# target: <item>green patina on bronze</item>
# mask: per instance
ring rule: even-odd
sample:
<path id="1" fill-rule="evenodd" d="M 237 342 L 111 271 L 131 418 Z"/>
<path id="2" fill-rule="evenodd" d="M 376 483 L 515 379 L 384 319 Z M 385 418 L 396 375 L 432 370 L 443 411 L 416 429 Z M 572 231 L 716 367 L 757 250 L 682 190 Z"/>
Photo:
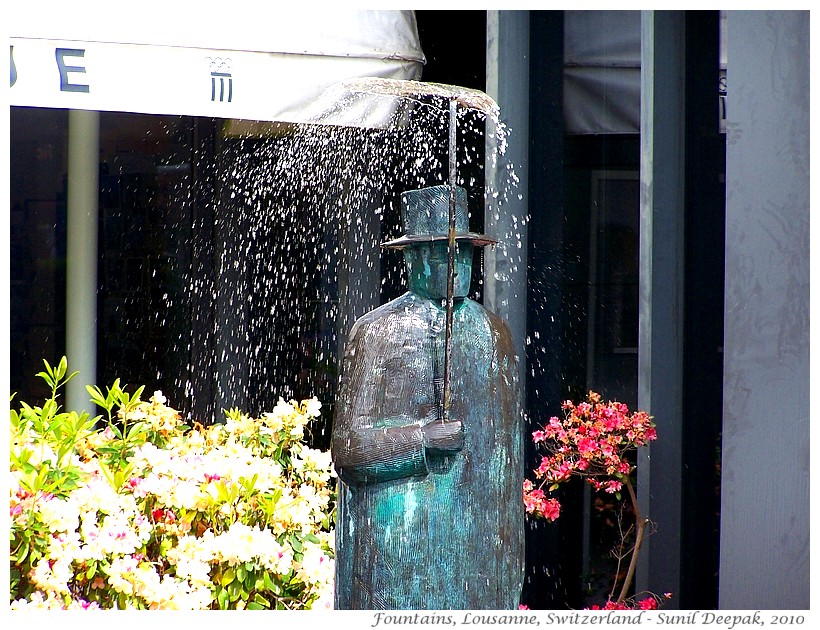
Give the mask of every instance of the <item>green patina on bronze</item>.
<path id="1" fill-rule="evenodd" d="M 409 292 L 361 317 L 353 326 L 346 346 L 332 439 L 333 461 L 340 478 L 336 536 L 336 607 L 340 609 L 514 609 L 518 606 L 523 578 L 524 514 L 522 498 L 524 429 L 519 404 L 516 358 L 507 324 L 468 297 L 473 246 L 493 243 L 493 239 L 467 232 L 466 193 L 457 188 L 457 227 L 452 335 L 450 341 L 450 407 L 445 419 L 443 399 L 446 319 L 448 186 L 406 192 L 402 198 L 402 214 L 407 235 L 384 245 L 403 249 L 408 271 Z"/>

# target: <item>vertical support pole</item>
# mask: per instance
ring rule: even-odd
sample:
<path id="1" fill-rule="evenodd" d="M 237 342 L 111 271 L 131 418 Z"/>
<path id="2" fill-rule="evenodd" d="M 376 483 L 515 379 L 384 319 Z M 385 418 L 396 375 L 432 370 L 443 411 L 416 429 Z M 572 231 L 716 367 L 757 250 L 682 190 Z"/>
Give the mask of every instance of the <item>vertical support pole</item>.
<path id="1" fill-rule="evenodd" d="M 79 371 L 78 375 L 68 383 L 66 390 L 66 408 L 78 411 L 87 410 L 93 415 L 95 410 L 85 389 L 85 384 L 97 384 L 97 301 L 99 162 L 99 111 L 70 110 L 68 129 L 67 224 L 66 301 L 66 354 L 70 371 Z"/>
<path id="2" fill-rule="evenodd" d="M 496 161 L 497 141 L 495 122 L 488 119 L 485 134 L 486 140 L 484 229 L 486 233 L 500 240 L 496 247 L 484 249 L 484 305 L 506 321 L 510 329 L 519 360 L 519 377 L 523 401 L 526 378 L 525 343 L 527 327 L 527 293 L 529 128 L 530 12 L 489 10 L 487 14 L 487 39 L 486 92 L 499 104 L 501 121 L 508 127 L 509 135 L 505 158 L 512 166 L 519 183 L 513 191 L 499 190 L 507 176 L 505 165 Z"/>
<path id="3" fill-rule="evenodd" d="M 448 216 L 448 265 L 446 311 L 445 349 L 444 372 L 443 421 L 449 421 L 451 382 L 450 374 L 451 366 L 452 332 L 454 309 L 455 241 L 457 166 L 457 101 L 454 97 L 449 104 L 449 140 L 448 144 L 449 164 L 449 193 Z"/>
<path id="4" fill-rule="evenodd" d="M 639 451 L 638 470 L 639 503 L 641 511 L 658 529 L 644 541 L 635 589 L 674 593 L 668 607 L 677 608 L 680 588 L 681 550 L 680 545 L 682 458 L 683 299 L 685 182 L 684 113 L 685 12 L 680 11 L 643 11 L 641 18 L 641 170 L 638 406 L 654 416 L 659 437 L 652 445 Z"/>

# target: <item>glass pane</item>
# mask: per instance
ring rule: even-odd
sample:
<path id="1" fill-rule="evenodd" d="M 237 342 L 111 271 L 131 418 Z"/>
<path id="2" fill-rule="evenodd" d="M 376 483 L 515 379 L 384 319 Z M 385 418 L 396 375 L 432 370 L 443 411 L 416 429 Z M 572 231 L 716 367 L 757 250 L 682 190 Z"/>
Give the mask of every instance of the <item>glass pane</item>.
<path id="1" fill-rule="evenodd" d="M 190 311 L 188 292 L 191 276 L 191 223 L 193 204 L 193 118 L 103 112 L 100 117 L 100 153 L 98 341 L 98 383 L 107 385 L 117 378 L 130 385 L 163 390 L 173 406 L 183 407 L 189 349 Z"/>
<path id="2" fill-rule="evenodd" d="M 600 392 L 608 399 L 618 399 L 635 410 L 637 402 L 638 311 L 639 219 L 639 175 L 637 171 L 592 171 L 591 199 L 589 308 L 587 358 L 588 388 Z"/>
<path id="3" fill-rule="evenodd" d="M 43 369 L 43 358 L 54 365 L 65 352 L 66 178 L 68 116 L 65 110 L 13 107 L 10 111 L 10 212 L 10 390 L 17 393 L 16 400 L 39 401 L 49 393 L 43 381 L 34 375 Z"/>

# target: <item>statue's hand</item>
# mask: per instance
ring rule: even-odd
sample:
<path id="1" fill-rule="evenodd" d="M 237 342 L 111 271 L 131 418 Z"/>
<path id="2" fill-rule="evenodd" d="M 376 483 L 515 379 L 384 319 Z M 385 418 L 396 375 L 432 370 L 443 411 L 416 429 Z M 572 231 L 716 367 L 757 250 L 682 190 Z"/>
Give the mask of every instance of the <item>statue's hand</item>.
<path id="1" fill-rule="evenodd" d="M 426 449 L 448 452 L 455 452 L 462 449 L 464 442 L 464 429 L 461 421 L 455 420 L 444 422 L 440 420 L 435 420 L 422 426 L 422 430 L 424 438 L 424 445 Z"/>

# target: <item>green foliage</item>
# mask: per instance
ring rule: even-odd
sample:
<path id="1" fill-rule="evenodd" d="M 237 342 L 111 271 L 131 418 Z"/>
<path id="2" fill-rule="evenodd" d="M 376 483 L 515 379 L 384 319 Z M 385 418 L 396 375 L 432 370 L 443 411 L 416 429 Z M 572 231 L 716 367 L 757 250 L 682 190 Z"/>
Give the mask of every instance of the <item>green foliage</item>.
<path id="1" fill-rule="evenodd" d="M 77 372 L 69 374 L 65 357 L 54 368 L 47 363 L 40 375 L 51 388 L 51 396 L 39 407 L 23 402 L 10 411 L 12 483 L 10 549 L 10 598 L 13 608 L 132 608 L 297 609 L 332 604 L 333 550 L 332 516 L 335 498 L 329 454 L 308 448 L 302 441 L 305 425 L 319 413 L 317 400 L 280 402 L 273 411 L 255 420 L 234 409 L 225 412 L 226 423 L 190 429 L 159 392 L 142 402 L 143 386 L 128 394 L 117 379 L 104 393 L 99 387 L 87 387 L 91 400 L 105 412 L 99 416 L 60 410 L 59 391 Z"/>

